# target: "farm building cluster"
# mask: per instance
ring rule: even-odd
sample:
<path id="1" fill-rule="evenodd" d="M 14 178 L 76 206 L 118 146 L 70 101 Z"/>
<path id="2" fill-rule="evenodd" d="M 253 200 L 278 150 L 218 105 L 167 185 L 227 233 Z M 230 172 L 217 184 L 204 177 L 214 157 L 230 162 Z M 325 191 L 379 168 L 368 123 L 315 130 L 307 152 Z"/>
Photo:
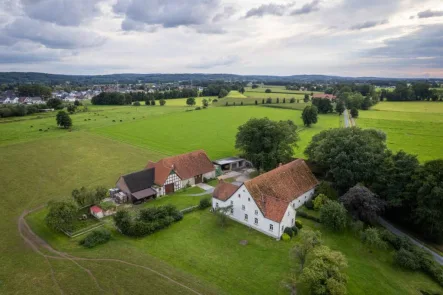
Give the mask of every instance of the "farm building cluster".
<path id="1" fill-rule="evenodd" d="M 212 192 L 212 210 L 229 207 L 227 214 L 231 219 L 246 225 L 274 238 L 280 238 L 285 228 L 295 226 L 296 210 L 312 197 L 318 182 L 304 160 L 298 159 L 268 172 L 251 179 L 231 183 L 223 181 L 223 173 L 229 173 L 251 167 L 251 163 L 242 158 L 232 157 L 211 161 L 204 150 L 198 150 L 188 153 L 165 158 L 155 162 L 148 162 L 143 170 L 120 176 L 117 181 L 116 187 L 110 190 L 111 199 L 117 204 L 130 203 L 136 204 L 169 194 L 173 193 L 186 187 L 193 186 L 211 179 L 219 178 L 218 184 Z M 90 212 L 95 216 L 100 218 L 113 213 L 105 211 L 95 205 Z"/>

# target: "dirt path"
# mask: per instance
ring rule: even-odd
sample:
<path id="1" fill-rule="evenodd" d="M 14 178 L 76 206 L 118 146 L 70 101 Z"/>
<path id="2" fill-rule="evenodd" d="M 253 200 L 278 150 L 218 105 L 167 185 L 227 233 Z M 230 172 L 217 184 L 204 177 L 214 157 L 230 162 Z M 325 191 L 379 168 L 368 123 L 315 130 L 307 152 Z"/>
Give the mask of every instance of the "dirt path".
<path id="1" fill-rule="evenodd" d="M 49 265 L 52 279 L 55 285 L 62 295 L 64 292 L 56 278 L 56 273 L 50 261 L 52 259 L 66 260 L 70 261 L 87 273 L 94 282 L 99 290 L 103 293 L 107 293 L 101 286 L 91 270 L 81 265 L 78 261 L 98 261 L 116 262 L 140 268 L 147 270 L 195 294 L 202 295 L 201 293 L 147 266 L 136 264 L 119 259 L 107 258 L 85 258 L 73 256 L 67 253 L 55 250 L 45 241 L 34 233 L 27 223 L 25 217 L 30 213 L 39 210 L 45 206 L 41 206 L 32 210 L 25 210 L 20 216 L 18 220 L 18 230 L 20 235 L 26 244 L 29 245 L 34 252 L 42 256 Z M 45 250 L 54 255 L 48 255 L 41 251 Z"/>

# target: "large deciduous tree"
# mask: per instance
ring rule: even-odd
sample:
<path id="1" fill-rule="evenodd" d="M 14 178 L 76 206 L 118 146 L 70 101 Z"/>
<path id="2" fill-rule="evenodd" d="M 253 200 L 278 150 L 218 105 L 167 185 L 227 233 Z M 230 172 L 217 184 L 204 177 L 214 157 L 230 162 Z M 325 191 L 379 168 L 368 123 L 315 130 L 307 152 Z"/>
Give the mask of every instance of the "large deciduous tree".
<path id="1" fill-rule="evenodd" d="M 313 106 L 306 106 L 303 111 L 302 114 L 302 118 L 305 126 L 309 126 L 308 127 L 313 124 L 317 123 L 318 119 L 318 111 L 316 106 L 312 105 Z"/>
<path id="2" fill-rule="evenodd" d="M 353 217 L 354 219 L 358 219 L 366 223 L 375 224 L 379 215 L 384 211 L 386 204 L 383 200 L 379 199 L 376 195 L 367 188 L 361 185 L 357 185 L 351 188 L 350 188 L 348 192 L 341 197 L 340 196 L 340 200 L 348 211 Z"/>
<path id="3" fill-rule="evenodd" d="M 238 128 L 235 146 L 237 149 L 241 150 L 245 158 L 251 161 L 257 169 L 262 169 L 266 171 L 273 169 L 280 163 L 288 162 L 292 157 L 294 148 L 298 139 L 298 135 L 296 131 L 297 127 L 292 121 L 273 121 L 267 118 L 252 118 Z"/>
<path id="4" fill-rule="evenodd" d="M 338 114 L 339 115 L 340 115 L 345 111 L 345 107 L 343 102 L 340 100 L 339 100 L 336 105 L 335 110 Z"/>
<path id="5" fill-rule="evenodd" d="M 305 268 L 300 278 L 302 282 L 308 286 L 311 294 L 318 295 L 331 295 L 329 294 L 339 295 L 346 294 L 347 290 L 347 277 L 345 273 L 348 266 L 346 258 L 341 252 L 333 251 L 329 248 L 325 246 L 320 246 L 313 250 L 313 258 L 309 264 Z"/>
<path id="6" fill-rule="evenodd" d="M 58 231 L 69 231 L 73 230 L 73 226 L 76 216 L 77 211 L 77 207 L 73 203 L 69 202 L 61 201 L 48 203 L 49 211 L 45 219 L 46 224 L 51 228 Z"/>
<path id="7" fill-rule="evenodd" d="M 333 111 L 333 107 L 331 102 L 329 99 L 325 98 L 313 98 L 312 100 L 312 104 L 316 106 L 318 108 L 318 112 L 322 114 L 324 114 L 329 113 Z"/>
<path id="8" fill-rule="evenodd" d="M 329 200 L 321 207 L 320 212 L 320 219 L 323 225 L 331 230 L 336 231 L 341 231 L 346 228 L 347 220 L 347 212 L 345 208 L 341 203 L 334 201 Z"/>
<path id="9" fill-rule="evenodd" d="M 188 106 L 192 106 L 196 104 L 196 101 L 194 97 L 189 97 L 188 99 L 187 97 L 186 103 Z"/>
<path id="10" fill-rule="evenodd" d="M 301 241 L 294 246 L 291 251 L 292 255 L 296 261 L 296 263 L 300 266 L 300 270 L 303 270 L 308 254 L 316 247 L 322 244 L 321 233 L 318 231 L 303 230 L 302 237 Z"/>
<path id="11" fill-rule="evenodd" d="M 56 116 L 56 119 L 57 125 L 66 129 L 72 126 L 72 121 L 69 115 L 69 114 L 64 111 L 59 111 Z"/>
<path id="12" fill-rule="evenodd" d="M 326 173 L 326 177 L 334 181 L 335 185 L 341 193 L 345 192 L 351 187 L 360 182 L 367 182 L 372 183 L 378 173 L 380 165 L 386 157 L 386 147 L 385 143 L 386 137 L 383 132 L 371 129 L 361 129 L 355 128 L 341 128 L 326 130 L 314 136 L 305 151 L 309 159 L 317 163 Z"/>

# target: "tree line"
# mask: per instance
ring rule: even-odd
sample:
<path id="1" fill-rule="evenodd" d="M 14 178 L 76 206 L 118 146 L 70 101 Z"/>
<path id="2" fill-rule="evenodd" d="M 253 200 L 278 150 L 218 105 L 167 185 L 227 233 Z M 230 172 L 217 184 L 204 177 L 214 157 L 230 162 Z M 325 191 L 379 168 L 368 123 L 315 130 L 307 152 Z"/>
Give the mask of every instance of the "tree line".
<path id="1" fill-rule="evenodd" d="M 443 97 L 441 93 L 434 89 L 430 89 L 431 85 L 429 83 L 421 82 L 417 82 L 410 85 L 406 83 L 400 82 L 402 83 L 397 83 L 395 89 L 392 91 L 387 91 L 386 89 L 382 89 L 381 94 L 381 98 L 390 101 L 417 101 L 430 100 L 435 101 L 443 99 Z"/>

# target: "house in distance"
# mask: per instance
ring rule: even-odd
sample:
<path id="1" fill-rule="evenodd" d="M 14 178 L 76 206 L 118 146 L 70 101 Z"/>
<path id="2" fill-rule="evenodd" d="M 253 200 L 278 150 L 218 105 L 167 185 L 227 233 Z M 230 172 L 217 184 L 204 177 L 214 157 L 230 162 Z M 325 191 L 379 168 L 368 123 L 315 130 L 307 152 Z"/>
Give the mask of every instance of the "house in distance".
<path id="1" fill-rule="evenodd" d="M 295 226 L 296 210 L 312 197 L 315 188 L 319 183 L 305 162 L 301 159 L 296 160 L 249 180 L 238 186 L 221 181 L 215 189 L 213 193 L 212 203 L 213 209 L 232 206 L 231 212 L 227 213 L 230 218 L 236 221 L 246 225 L 272 237 L 280 238 L 286 227 L 290 227 Z"/>
<path id="2" fill-rule="evenodd" d="M 199 150 L 188 153 L 161 159 L 157 162 L 148 162 L 144 170 L 121 176 L 117 181 L 116 186 L 120 191 L 124 192 L 133 203 L 143 202 L 151 198 L 172 193 L 185 187 L 194 185 L 203 182 L 204 178 L 209 179 L 215 178 L 215 168 L 204 150 Z"/>

